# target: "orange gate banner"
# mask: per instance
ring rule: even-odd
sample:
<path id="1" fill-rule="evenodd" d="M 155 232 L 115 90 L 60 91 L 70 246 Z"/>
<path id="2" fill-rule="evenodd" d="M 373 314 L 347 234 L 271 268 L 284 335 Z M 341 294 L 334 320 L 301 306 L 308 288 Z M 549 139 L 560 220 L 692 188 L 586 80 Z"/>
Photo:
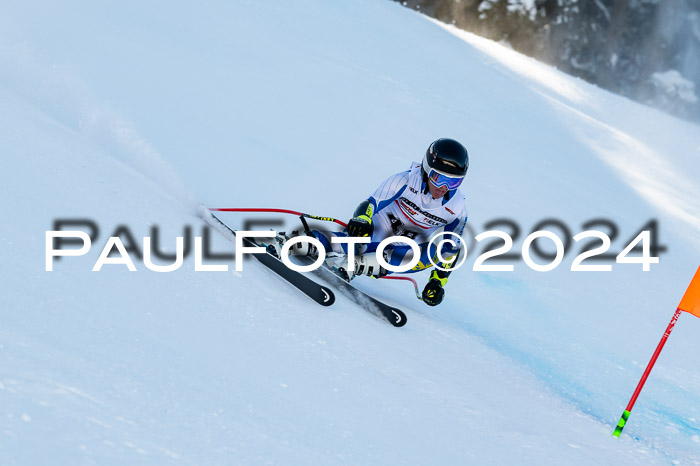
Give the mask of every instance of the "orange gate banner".
<path id="1" fill-rule="evenodd" d="M 678 307 L 682 310 L 695 315 L 695 316 L 700 317 L 700 266 L 694 276 L 689 286 Z"/>

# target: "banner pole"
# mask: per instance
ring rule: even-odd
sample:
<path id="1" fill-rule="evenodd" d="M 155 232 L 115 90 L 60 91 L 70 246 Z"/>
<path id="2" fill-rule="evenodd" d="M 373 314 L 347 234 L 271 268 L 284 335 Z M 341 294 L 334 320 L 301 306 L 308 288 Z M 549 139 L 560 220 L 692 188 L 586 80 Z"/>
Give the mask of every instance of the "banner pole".
<path id="1" fill-rule="evenodd" d="M 613 433 L 613 437 L 619 437 L 627 421 L 639 395 L 652 369 L 658 358 L 660 353 L 664 346 L 679 317 L 682 310 L 679 306 L 675 312 L 653 355 L 644 372 L 632 396 L 617 425 Z"/>

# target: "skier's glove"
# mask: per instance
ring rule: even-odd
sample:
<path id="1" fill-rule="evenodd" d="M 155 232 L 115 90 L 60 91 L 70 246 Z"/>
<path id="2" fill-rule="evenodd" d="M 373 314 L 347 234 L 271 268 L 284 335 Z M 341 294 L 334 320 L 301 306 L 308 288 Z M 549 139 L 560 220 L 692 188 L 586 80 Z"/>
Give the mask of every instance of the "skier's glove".
<path id="1" fill-rule="evenodd" d="M 422 298 L 425 303 L 431 306 L 435 306 L 440 304 L 444 297 L 444 290 L 439 280 L 430 280 L 426 285 L 422 293 Z"/>
<path id="2" fill-rule="evenodd" d="M 372 235 L 373 229 L 372 221 L 370 217 L 366 215 L 361 215 L 354 217 L 348 222 L 347 227 L 348 235 L 352 237 L 364 237 Z"/>
<path id="3" fill-rule="evenodd" d="M 425 287 L 422 294 L 422 298 L 425 303 L 431 306 L 435 306 L 440 304 L 444 297 L 444 286 L 447 282 L 447 278 L 441 278 L 436 270 L 433 270 L 429 281 Z"/>

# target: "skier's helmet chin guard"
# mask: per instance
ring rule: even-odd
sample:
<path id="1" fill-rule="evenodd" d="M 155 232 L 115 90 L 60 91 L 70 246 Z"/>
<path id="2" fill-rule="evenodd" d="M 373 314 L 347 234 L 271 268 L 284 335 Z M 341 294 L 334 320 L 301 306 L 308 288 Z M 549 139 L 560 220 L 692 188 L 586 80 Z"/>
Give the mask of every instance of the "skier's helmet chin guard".
<path id="1" fill-rule="evenodd" d="M 445 138 L 441 138 L 430 144 L 423 159 L 422 167 L 428 179 L 434 186 L 438 187 L 447 186 L 450 191 L 458 188 L 467 172 L 469 165 L 469 159 L 467 150 L 462 144 L 455 140 Z"/>

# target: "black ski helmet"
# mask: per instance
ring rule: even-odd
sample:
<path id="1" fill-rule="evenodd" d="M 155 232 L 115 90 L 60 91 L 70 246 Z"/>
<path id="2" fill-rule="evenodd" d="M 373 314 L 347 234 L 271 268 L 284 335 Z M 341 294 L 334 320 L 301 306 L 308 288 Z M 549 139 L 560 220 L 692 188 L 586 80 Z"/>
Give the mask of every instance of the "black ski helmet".
<path id="1" fill-rule="evenodd" d="M 433 169 L 444 174 L 456 177 L 464 177 L 469 167 L 469 159 L 467 150 L 462 144 L 455 140 L 446 138 L 441 138 L 431 143 L 425 154 L 422 164 L 423 169 L 426 175 L 430 175 L 430 170 Z"/>

